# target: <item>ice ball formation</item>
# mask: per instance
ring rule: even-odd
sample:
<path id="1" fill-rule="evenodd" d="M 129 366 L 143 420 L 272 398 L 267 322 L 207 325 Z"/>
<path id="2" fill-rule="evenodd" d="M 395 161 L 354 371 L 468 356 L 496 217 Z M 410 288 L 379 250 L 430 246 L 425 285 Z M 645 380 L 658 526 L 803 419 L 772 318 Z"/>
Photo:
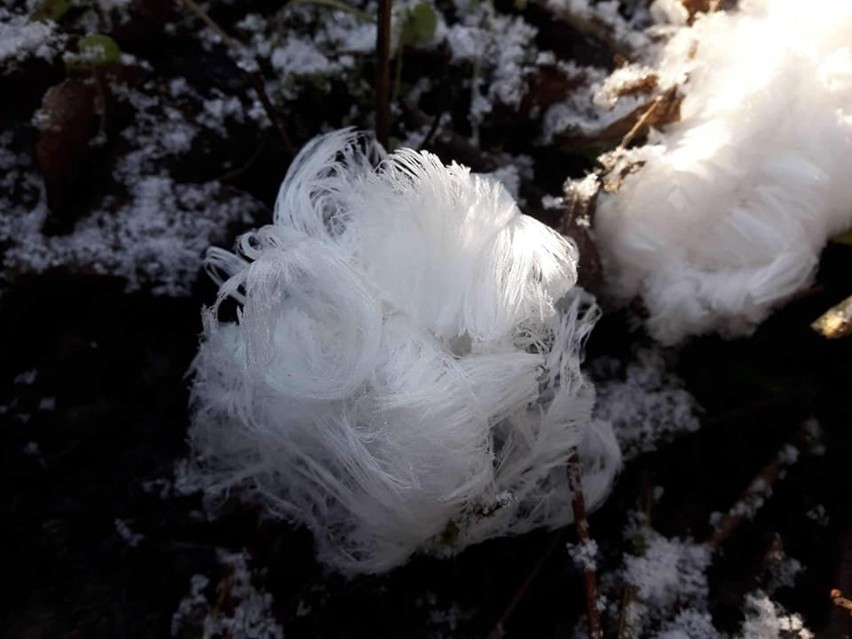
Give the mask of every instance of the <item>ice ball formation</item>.
<path id="1" fill-rule="evenodd" d="M 207 266 L 220 286 L 217 302 L 205 312 L 204 335 L 194 367 L 192 444 L 196 477 L 211 500 L 237 492 L 273 515 L 307 526 L 315 537 L 319 560 L 347 574 L 381 572 L 403 563 L 415 552 L 450 553 L 487 538 L 568 523 L 572 513 L 564 463 L 578 447 L 584 471 L 585 495 L 592 508 L 603 499 L 621 460 L 610 426 L 590 420 L 595 391 L 580 371 L 582 345 L 599 312 L 587 295 L 575 289 L 577 249 L 563 237 L 523 214 L 500 184 L 456 164 L 445 166 L 433 155 L 403 149 L 390 155 L 348 130 L 317 138 L 298 155 L 281 187 L 272 224 L 240 237 L 236 253 L 211 249 Z M 238 303 L 238 320 L 230 323 L 219 319 L 219 305 L 230 297 Z"/>
<path id="2" fill-rule="evenodd" d="M 681 84 L 684 95 L 680 121 L 653 136 L 646 146 L 629 151 L 625 160 L 641 167 L 625 179 L 618 193 L 600 198 L 595 230 L 613 292 L 622 299 L 641 295 L 649 312 L 648 330 L 663 343 L 675 343 L 687 336 L 717 331 L 729 335 L 746 334 L 775 307 L 810 283 L 826 238 L 852 225 L 852 48 L 852 3 L 847 0 L 742 0 L 739 12 L 699 16 L 692 27 L 681 28 L 663 50 L 656 67 L 665 84 Z"/>

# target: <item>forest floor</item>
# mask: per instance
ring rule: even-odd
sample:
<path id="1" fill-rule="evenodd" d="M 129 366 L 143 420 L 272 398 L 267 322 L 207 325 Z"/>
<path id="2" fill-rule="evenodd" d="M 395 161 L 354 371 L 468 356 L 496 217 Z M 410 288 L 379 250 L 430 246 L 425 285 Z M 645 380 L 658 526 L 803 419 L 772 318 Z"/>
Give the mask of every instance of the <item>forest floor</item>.
<path id="1" fill-rule="evenodd" d="M 268 221 L 275 193 L 295 149 L 326 128 L 371 125 L 374 32 L 355 13 L 304 2 L 283 16 L 279 2 L 205 4 L 216 24 L 246 48 L 234 53 L 196 11 L 164 1 L 21 4 L 0 0 L 0 96 L 0 146 L 0 246 L 4 254 L 0 308 L 0 537 L 2 552 L 1 637 L 487 637 L 583 637 L 583 574 L 564 547 L 577 542 L 572 528 L 486 542 L 449 559 L 419 557 L 388 575 L 343 579 L 316 564 L 310 534 L 270 520 L 236 502 L 212 520 L 198 497 L 180 491 L 180 463 L 187 455 L 189 368 L 199 344 L 201 308 L 215 298 L 215 286 L 198 273 L 208 244 L 230 245 L 239 231 Z M 825 252 L 814 286 L 743 339 L 698 338 L 675 350 L 653 346 L 629 309 L 606 313 L 588 344 L 589 372 L 599 386 L 602 415 L 614 421 L 628 460 L 607 503 L 590 517 L 605 608 L 606 637 L 801 636 L 800 622 L 819 637 L 850 637 L 850 613 L 829 598 L 832 588 L 852 595 L 852 429 L 852 340 L 826 340 L 809 328 L 817 316 L 852 293 L 852 246 L 834 243 Z M 624 128 L 561 131 L 545 118 L 549 109 L 570 99 L 573 77 L 542 51 L 584 69 L 607 69 L 620 47 L 602 31 L 555 19 L 537 3 L 493 6 L 465 23 L 462 4 L 440 3 L 400 4 L 406 28 L 392 143 L 420 145 L 499 177 L 524 201 L 524 211 L 557 226 L 562 214 L 540 204 L 543 194 L 559 195 L 563 179 L 591 170 L 597 152 L 624 136 Z M 518 48 L 516 58 L 475 69 L 446 30 L 475 22 L 485 47 Z M 623 25 L 642 24 L 637 1 L 620 5 Z M 61 12 L 49 23 L 30 20 L 38 8 Z M 633 610 L 646 617 L 634 628 L 621 628 Z M 4 49 L 3 37 L 16 39 L 16 50 Z M 244 53 L 261 65 L 238 64 Z"/>

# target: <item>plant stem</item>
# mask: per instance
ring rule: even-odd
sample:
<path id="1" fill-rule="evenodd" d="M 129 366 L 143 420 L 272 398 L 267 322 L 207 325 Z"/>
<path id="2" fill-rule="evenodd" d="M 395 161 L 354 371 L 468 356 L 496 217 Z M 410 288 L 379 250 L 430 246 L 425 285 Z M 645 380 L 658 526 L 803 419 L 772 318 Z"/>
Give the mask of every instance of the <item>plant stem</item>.
<path id="1" fill-rule="evenodd" d="M 579 543 L 582 546 L 591 546 L 592 542 L 585 506 L 582 483 L 579 455 L 575 449 L 568 461 L 568 472 L 569 486 L 572 493 L 572 506 Z M 602 639 L 603 635 L 602 624 L 597 604 L 598 600 L 598 593 L 596 572 L 592 566 L 587 566 L 584 570 L 584 581 L 586 600 L 586 607 L 589 635 L 591 639 Z"/>
<path id="2" fill-rule="evenodd" d="M 391 17 L 391 6 L 392 0 L 379 0 L 378 9 L 377 42 L 376 112 L 375 131 L 378 142 L 387 148 L 390 130 L 390 98 L 391 94 L 390 63 Z"/>
<path id="3" fill-rule="evenodd" d="M 488 639 L 498 639 L 504 635 L 506 626 L 513 612 L 517 606 L 524 598 L 543 567 L 551 557 L 564 539 L 567 528 L 561 528 L 553 534 L 552 538 L 546 549 L 515 593 L 512 599 L 500 616 L 492 631 L 488 634 Z"/>

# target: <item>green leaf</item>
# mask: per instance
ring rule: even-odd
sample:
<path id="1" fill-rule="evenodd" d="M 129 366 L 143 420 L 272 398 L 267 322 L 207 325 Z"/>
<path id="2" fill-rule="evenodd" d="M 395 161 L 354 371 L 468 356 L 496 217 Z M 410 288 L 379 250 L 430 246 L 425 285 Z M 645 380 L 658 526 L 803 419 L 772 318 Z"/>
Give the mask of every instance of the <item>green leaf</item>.
<path id="1" fill-rule="evenodd" d="M 400 37 L 400 43 L 403 46 L 418 47 L 424 47 L 432 43 L 437 26 L 437 17 L 434 8 L 428 2 L 423 2 L 416 5 L 408 11 L 402 26 Z"/>
<path id="2" fill-rule="evenodd" d="M 73 5 L 73 0 L 39 0 L 34 7 L 29 16 L 30 21 L 46 21 L 48 20 L 58 22 Z"/>
<path id="3" fill-rule="evenodd" d="M 78 42 L 78 52 L 96 65 L 101 65 L 119 62 L 121 53 L 117 44 L 111 37 L 101 34 L 91 34 L 81 38 Z"/>
<path id="4" fill-rule="evenodd" d="M 81 69 L 97 67 L 116 63 L 120 61 L 121 53 L 119 47 L 111 37 L 101 34 L 90 34 L 80 38 L 77 44 L 78 54 L 66 56 L 65 61 L 68 68 L 73 69 Z"/>
<path id="5" fill-rule="evenodd" d="M 461 531 L 458 525 L 453 520 L 449 520 L 441 534 L 438 542 L 443 546 L 449 548 L 453 548 L 457 541 Z"/>
<path id="6" fill-rule="evenodd" d="M 852 229 L 847 230 L 830 238 L 830 242 L 842 244 L 852 245 Z"/>

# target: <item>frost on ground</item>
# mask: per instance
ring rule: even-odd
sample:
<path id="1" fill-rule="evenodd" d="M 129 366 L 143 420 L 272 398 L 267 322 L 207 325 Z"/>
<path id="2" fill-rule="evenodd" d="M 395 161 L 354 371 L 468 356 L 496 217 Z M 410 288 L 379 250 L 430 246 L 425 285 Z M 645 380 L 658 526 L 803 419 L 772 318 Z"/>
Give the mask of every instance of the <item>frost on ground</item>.
<path id="1" fill-rule="evenodd" d="M 495 103 L 517 108 L 526 91 L 525 76 L 532 71 L 537 51 L 534 45 L 534 39 L 537 31 L 520 17 L 510 17 L 497 13 L 490 3 L 458 2 L 457 6 L 461 14 L 459 23 L 448 28 L 447 41 L 454 61 L 471 63 L 473 71 L 470 83 L 473 97 L 470 110 L 470 120 L 475 132 L 484 116 L 494 108 Z"/>
<path id="2" fill-rule="evenodd" d="M 815 635 L 805 627 L 803 620 L 799 614 L 788 614 L 778 603 L 774 602 L 764 593 L 758 590 L 747 597 L 745 605 L 746 619 L 739 634 L 736 639 L 749 639 L 758 637 L 769 639 L 812 639 Z"/>
<path id="3" fill-rule="evenodd" d="M 637 350 L 635 360 L 623 364 L 611 358 L 600 358 L 590 363 L 591 372 L 596 381 L 597 400 L 595 410 L 596 418 L 611 422 L 624 456 L 628 460 L 643 453 L 655 451 L 659 445 L 672 440 L 676 435 L 697 431 L 700 425 L 696 414 L 699 408 L 695 400 L 683 387 L 682 381 L 667 369 L 661 351 L 649 348 Z"/>
<path id="4" fill-rule="evenodd" d="M 220 550 L 218 554 L 219 563 L 228 573 L 219 583 L 214 592 L 206 575 L 197 574 L 191 578 L 189 594 L 182 600 L 172 618 L 171 629 L 172 637 L 203 637 L 213 639 L 283 639 L 284 635 L 271 610 L 273 600 L 271 595 L 256 588 L 252 581 L 252 573 L 248 565 L 249 558 L 247 552 L 231 553 Z"/>
<path id="5" fill-rule="evenodd" d="M 619 577 L 608 577 L 604 584 L 605 591 L 615 588 L 610 597 L 617 607 L 624 599 L 617 590 L 618 586 L 627 587 L 632 594 L 624 605 L 624 615 L 634 637 L 653 636 L 653 631 L 674 632 L 676 619 L 681 617 L 680 622 L 695 626 L 703 624 L 709 615 L 707 598 L 709 589 L 706 573 L 712 559 L 710 549 L 689 539 L 668 539 L 643 524 L 641 516 L 636 516 L 628 530 L 628 537 L 632 537 L 638 549 L 634 554 L 625 554 L 623 570 Z M 621 613 L 612 611 L 616 618 Z"/>
<path id="6" fill-rule="evenodd" d="M 129 525 L 125 520 L 119 519 L 115 519 L 114 524 L 116 532 L 127 545 L 132 548 L 137 547 L 144 538 L 143 534 L 133 532 Z"/>
<path id="7" fill-rule="evenodd" d="M 69 80 L 50 89 L 57 101 L 45 100 L 30 122 L 8 127 L 0 134 L 0 249 L 3 253 L 0 278 L 10 281 L 20 276 L 54 270 L 73 273 L 117 276 L 126 280 L 129 289 L 146 288 L 157 294 L 187 295 L 199 270 L 204 250 L 213 242 L 225 241 L 232 225 L 244 225 L 262 215 L 262 207 L 252 197 L 225 187 L 219 180 L 179 181 L 173 177 L 172 167 L 191 151 L 203 136 L 227 136 L 233 127 L 245 124 L 248 112 L 238 98 L 226 95 L 214 88 L 202 94 L 178 77 L 164 83 L 161 78 L 113 81 L 109 88 L 111 99 L 106 116 L 126 110 L 134 116 L 121 130 L 104 130 L 102 122 L 97 133 L 81 141 L 73 132 L 88 125 L 83 122 L 62 120 L 68 110 L 84 108 L 62 97 L 61 90 L 71 82 L 82 88 L 75 96 L 87 96 L 96 91 L 89 80 Z M 91 193 L 92 206 L 72 219 L 71 228 L 55 231 L 57 218 L 66 220 L 64 191 L 51 202 L 50 187 L 91 162 L 90 157 L 116 147 L 122 149 L 113 162 L 106 193 Z M 53 22 L 34 22 L 0 8 L 0 62 L 19 62 L 29 54 L 57 61 L 60 52 Z M 125 79 L 149 76 L 150 66 L 125 55 L 121 62 Z M 57 141 L 48 154 L 33 159 L 28 140 L 36 134 L 38 146 L 53 136 Z M 79 19 L 92 27 L 103 26 L 103 19 L 89 7 Z M 16 44 L 14 59 L 4 55 L 6 45 Z M 45 163 L 65 167 L 58 178 Z M 28 47 L 38 39 L 40 48 Z"/>
<path id="8" fill-rule="evenodd" d="M 39 58 L 44 61 L 48 61 L 54 58 L 60 51 L 66 38 L 57 32 L 55 22 L 36 22 L 29 20 L 26 15 L 15 13 L 0 5 L 0 74 L 7 72 L 13 67 L 14 63 L 19 63 L 31 58 Z"/>
<path id="9" fill-rule="evenodd" d="M 771 592 L 780 587 L 792 586 L 800 566 L 798 562 L 781 554 L 776 562 L 781 578 L 771 577 L 767 592 L 758 589 L 745 597 L 743 626 L 731 636 L 716 627 L 710 610 L 708 572 L 713 560 L 713 552 L 709 545 L 682 538 L 667 538 L 649 526 L 644 515 L 632 513 L 625 531 L 625 542 L 632 543 L 634 550 L 625 554 L 620 569 L 602 574 L 601 586 L 604 620 L 606 624 L 618 624 L 618 636 L 636 639 L 647 637 L 658 639 L 722 639 L 728 637 L 735 639 L 806 639 L 814 636 L 805 627 L 800 616 L 787 614 L 780 605 L 770 599 Z M 578 627 L 574 637 L 587 637 L 584 629 Z"/>

